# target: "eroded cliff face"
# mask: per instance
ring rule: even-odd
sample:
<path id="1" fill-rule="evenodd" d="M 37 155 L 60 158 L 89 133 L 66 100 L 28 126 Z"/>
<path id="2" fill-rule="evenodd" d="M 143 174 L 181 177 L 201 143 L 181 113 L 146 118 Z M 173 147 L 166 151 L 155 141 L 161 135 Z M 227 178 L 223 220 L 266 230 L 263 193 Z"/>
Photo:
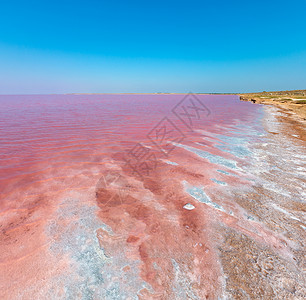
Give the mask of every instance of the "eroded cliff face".
<path id="1" fill-rule="evenodd" d="M 70 100 L 78 104 L 73 115 L 80 117 L 72 126 L 62 123 L 63 117 L 58 116 L 54 133 L 46 139 L 46 144 L 34 139 L 14 158 L 9 150 L 19 145 L 13 139 L 2 148 L 3 160 L 1 179 L 1 216 L 0 294 L 2 299 L 228 299 L 302 299 L 305 294 L 304 268 L 305 206 L 305 141 L 304 128 L 276 109 L 241 102 L 230 97 L 200 98 L 211 112 L 201 109 L 205 116 L 195 129 L 184 131 L 184 123 L 175 123 L 170 111 L 181 100 L 179 95 L 168 96 L 166 103 L 163 96 L 143 96 L 112 99 L 122 106 L 109 107 L 101 125 L 99 118 L 88 118 L 88 113 L 96 117 L 112 102 L 90 96 L 85 105 L 81 97 Z M 145 138 L 165 114 L 186 138 L 173 138 L 163 149 L 170 150 L 167 156 Z M 136 169 L 126 162 L 130 149 L 138 149 L 133 153 L 150 155 L 140 169 Z M 127 127 L 114 125 L 113 119 L 118 115 L 122 116 Z M 150 103 L 153 124 L 142 115 Z M 47 123 L 36 132 L 35 138 L 46 135 Z M 134 112 L 125 104 L 127 100 L 134 102 Z M 58 115 L 56 111 L 47 108 L 47 116 Z M 156 154 L 154 165 L 149 150 Z M 67 116 L 71 115 L 71 106 L 67 104 Z M 164 110 L 156 103 L 162 99 Z M 134 148 L 139 143 L 145 148 Z"/>

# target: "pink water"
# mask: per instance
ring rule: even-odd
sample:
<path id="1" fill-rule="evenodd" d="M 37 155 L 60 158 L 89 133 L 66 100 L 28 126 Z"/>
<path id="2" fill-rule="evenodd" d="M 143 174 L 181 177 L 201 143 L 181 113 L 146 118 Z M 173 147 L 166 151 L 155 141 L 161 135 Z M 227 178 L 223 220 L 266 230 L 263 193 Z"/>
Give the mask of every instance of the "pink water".
<path id="1" fill-rule="evenodd" d="M 7 195 L 20 188 L 26 188 L 41 178 L 46 179 L 45 174 L 49 169 L 57 170 L 58 174 L 65 176 L 65 169 L 78 166 L 83 167 L 85 163 L 98 164 L 103 158 L 119 151 L 128 151 L 135 143 L 147 141 L 146 135 L 162 118 L 167 117 L 173 121 L 190 140 L 192 135 L 189 129 L 183 125 L 171 111 L 176 104 L 183 99 L 185 95 L 28 95 L 26 96 L 0 96 L 0 171 L 1 205 L 2 209 L 12 206 L 18 205 L 18 199 L 14 199 L 7 203 Z M 260 109 L 248 103 L 240 102 L 236 96 L 207 96 L 199 95 L 198 98 L 210 109 L 211 113 L 207 118 L 204 114 L 193 129 L 203 129 L 212 133 L 216 132 L 225 134 L 238 122 L 242 123 L 254 122 Z"/>
<path id="2" fill-rule="evenodd" d="M 180 292 L 173 274 L 183 267 L 182 262 L 190 260 L 189 253 L 194 255 L 193 272 L 181 271 L 195 284 L 197 275 L 203 283 L 195 285 L 194 292 L 202 299 L 206 295 L 213 299 L 220 289 L 220 267 L 210 234 L 210 224 L 218 218 L 226 225 L 241 231 L 260 241 L 269 237 L 270 232 L 259 226 L 262 236 L 255 236 L 245 220 L 243 226 L 236 224 L 243 212 L 231 202 L 229 189 L 251 186 L 253 178 L 242 169 L 249 164 L 252 157 L 251 144 L 259 139 L 263 131 L 261 120 L 263 107 L 239 101 L 238 96 L 198 95 L 192 100 L 201 102 L 202 110 L 194 117 L 191 129 L 173 113 L 173 109 L 186 95 L 29 95 L 25 96 L 0 96 L 0 212 L 2 233 L 0 262 L 3 279 L 3 297 L 8 299 L 11 292 L 16 299 L 22 293 L 25 297 L 54 298 L 86 298 L 88 292 L 88 299 L 118 299 L 119 295 L 141 296 L 144 300 L 154 296 L 169 299 Z M 138 142 L 156 156 L 156 167 L 148 173 L 137 174 L 127 164 L 125 158 Z M 170 140 L 171 152 L 165 154 L 152 140 L 157 132 L 153 130 L 166 117 L 185 138 Z M 118 188 L 104 181 L 111 172 L 118 174 L 128 192 L 118 196 Z M 197 206 L 192 215 L 182 206 L 189 202 Z M 106 296 L 118 282 L 120 289 L 114 297 Z M 280 242 L 276 238 L 273 246 L 278 247 Z M 155 264 L 162 269 L 157 275 Z M 184 231 L 191 228 L 192 232 L 188 234 Z M 204 261 L 200 258 L 204 255 L 208 257 Z M 232 211 L 239 216 L 234 219 Z"/>

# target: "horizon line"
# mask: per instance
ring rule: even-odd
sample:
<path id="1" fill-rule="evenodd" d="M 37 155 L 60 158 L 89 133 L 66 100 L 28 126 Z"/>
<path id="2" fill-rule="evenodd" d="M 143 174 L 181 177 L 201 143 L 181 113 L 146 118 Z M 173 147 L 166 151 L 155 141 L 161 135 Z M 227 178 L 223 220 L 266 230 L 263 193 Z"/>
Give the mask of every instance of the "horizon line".
<path id="1" fill-rule="evenodd" d="M 12 94 L 0 94 L 0 96 L 21 95 L 184 95 L 188 94 L 205 95 L 231 95 L 250 94 L 265 93 L 286 92 L 293 92 L 306 91 L 305 89 L 301 89 L 297 90 L 267 91 L 245 92 L 230 93 L 224 92 L 213 92 L 209 93 L 203 92 L 188 92 L 184 93 L 180 92 L 162 92 L 140 93 L 142 92 L 136 93 L 132 92 L 128 93 L 128 92 L 106 93 L 92 93 L 88 92 L 80 93 L 28 93 L 22 94 L 24 93 Z"/>

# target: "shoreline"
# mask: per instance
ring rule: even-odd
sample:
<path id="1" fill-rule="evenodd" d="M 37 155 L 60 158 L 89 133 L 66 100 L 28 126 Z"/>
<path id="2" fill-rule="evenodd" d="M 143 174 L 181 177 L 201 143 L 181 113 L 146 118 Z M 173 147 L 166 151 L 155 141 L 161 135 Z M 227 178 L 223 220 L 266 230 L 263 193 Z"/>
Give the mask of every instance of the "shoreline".
<path id="1" fill-rule="evenodd" d="M 287 133 L 290 135 L 295 132 L 298 138 L 304 142 L 306 142 L 306 105 L 303 105 L 303 111 L 299 110 L 299 107 L 291 107 L 285 103 L 281 103 L 273 101 L 263 101 L 259 100 L 253 104 L 259 104 L 264 105 L 268 108 L 276 108 L 281 114 L 277 116 L 279 123 L 288 128 L 291 134 Z M 251 102 L 251 98 L 247 100 L 243 99 L 240 95 L 240 101 L 244 101 Z"/>
<path id="2" fill-rule="evenodd" d="M 280 108 L 284 112 L 291 116 L 291 118 L 300 122 L 305 125 L 306 121 L 306 90 L 302 90 L 298 91 L 276 92 L 251 93 L 243 94 L 235 94 L 240 97 L 240 101 L 244 101 L 251 102 L 255 104 L 259 104 L 270 105 Z"/>

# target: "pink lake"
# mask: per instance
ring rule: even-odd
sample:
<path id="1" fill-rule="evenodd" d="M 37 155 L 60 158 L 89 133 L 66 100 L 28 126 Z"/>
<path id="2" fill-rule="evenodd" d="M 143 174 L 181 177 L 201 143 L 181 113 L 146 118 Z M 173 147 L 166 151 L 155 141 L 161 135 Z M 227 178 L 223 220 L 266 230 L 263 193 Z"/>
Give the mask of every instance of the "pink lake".
<path id="1" fill-rule="evenodd" d="M 260 181 L 258 152 L 255 145 L 262 145 L 267 134 L 263 121 L 266 112 L 262 106 L 240 101 L 238 96 L 158 94 L 154 95 L 126 94 L 104 95 L 28 95 L 0 96 L 0 189 L 1 247 L 1 299 L 24 299 L 138 299 L 214 299 L 224 293 L 225 264 L 220 253 L 226 230 L 230 230 L 270 249 L 285 260 L 291 261 L 293 257 L 290 240 L 262 222 L 236 199 L 250 194 Z"/>

